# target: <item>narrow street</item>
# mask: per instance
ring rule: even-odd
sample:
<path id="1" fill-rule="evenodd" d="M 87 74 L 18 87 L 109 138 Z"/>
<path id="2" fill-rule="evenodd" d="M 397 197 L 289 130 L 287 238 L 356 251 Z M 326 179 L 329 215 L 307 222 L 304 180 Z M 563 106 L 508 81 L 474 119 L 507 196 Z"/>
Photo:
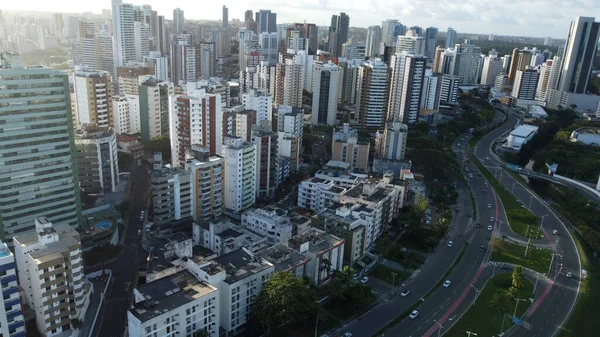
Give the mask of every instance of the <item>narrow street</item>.
<path id="1" fill-rule="evenodd" d="M 129 214 L 126 220 L 125 241 L 123 254 L 116 260 L 106 267 L 112 270 L 112 283 L 109 287 L 105 298 L 108 300 L 99 313 L 96 329 L 90 337 L 119 337 L 123 336 L 127 319 L 127 312 L 132 302 L 132 292 L 137 280 L 139 264 L 147 259 L 147 254 L 140 246 L 140 237 L 136 234 L 139 227 L 139 215 L 145 208 L 148 196 L 149 187 L 148 172 L 149 167 L 143 165 L 135 168 L 132 172 L 131 178 L 134 185 L 134 190 Z"/>

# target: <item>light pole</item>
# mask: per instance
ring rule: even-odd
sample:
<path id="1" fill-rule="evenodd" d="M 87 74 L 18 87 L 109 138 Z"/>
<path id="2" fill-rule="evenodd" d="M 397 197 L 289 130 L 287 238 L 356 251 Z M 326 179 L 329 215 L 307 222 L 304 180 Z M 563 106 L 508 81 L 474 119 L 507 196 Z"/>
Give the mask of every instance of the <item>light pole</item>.
<path id="1" fill-rule="evenodd" d="M 398 275 L 394 272 L 391 272 L 393 278 L 392 283 L 392 291 L 393 293 L 395 282 L 395 276 Z"/>
<path id="2" fill-rule="evenodd" d="M 529 205 L 528 210 L 531 211 L 531 206 L 533 198 L 533 196 L 530 196 L 530 201 Z"/>
<path id="3" fill-rule="evenodd" d="M 475 304 L 475 302 L 478 296 L 478 295 L 481 291 L 473 285 L 470 286 L 474 289 L 475 289 L 476 292 L 475 297 L 473 303 L 473 307 Z"/>
<path id="4" fill-rule="evenodd" d="M 535 296 L 535 292 L 536 290 L 539 277 L 540 273 L 538 271 L 536 274 L 536 280 L 533 291 L 533 295 Z"/>
<path id="5" fill-rule="evenodd" d="M 515 298 L 516 302 L 515 309 L 513 315 L 513 317 L 516 317 L 516 313 L 518 305 L 518 303 L 521 301 L 525 301 L 529 299 L 523 299 Z"/>
<path id="6" fill-rule="evenodd" d="M 550 273 L 552 266 L 555 255 L 553 252 L 551 259 L 551 262 L 549 267 L 547 275 L 549 276 L 547 277 L 550 277 Z"/>
<path id="7" fill-rule="evenodd" d="M 517 183 L 513 183 L 512 185 L 511 194 L 514 194 L 514 189 L 515 185 L 519 184 Z"/>
<path id="8" fill-rule="evenodd" d="M 545 217 L 549 215 L 550 214 L 544 214 L 546 215 L 542 215 L 541 218 L 542 219 L 541 222 L 540 227 L 543 227 L 543 224 Z"/>
<path id="9" fill-rule="evenodd" d="M 473 336 L 477 336 L 477 333 L 472 332 L 468 331 L 466 331 L 468 337 Z"/>
<path id="10" fill-rule="evenodd" d="M 438 337 L 442 336 L 441 335 L 441 331 L 444 327 L 436 320 L 434 318 L 434 322 L 439 326 L 438 333 Z"/>

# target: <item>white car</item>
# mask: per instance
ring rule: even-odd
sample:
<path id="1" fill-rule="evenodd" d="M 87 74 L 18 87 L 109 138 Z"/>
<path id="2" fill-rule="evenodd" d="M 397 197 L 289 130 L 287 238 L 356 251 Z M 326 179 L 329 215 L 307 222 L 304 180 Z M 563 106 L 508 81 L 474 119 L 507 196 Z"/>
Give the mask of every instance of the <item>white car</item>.
<path id="1" fill-rule="evenodd" d="M 450 280 L 446 280 L 443 284 L 443 287 L 447 288 L 451 285 L 451 281 Z"/>
<path id="2" fill-rule="evenodd" d="M 490 222 L 494 222 L 495 220 L 495 218 L 494 217 L 490 217 Z"/>
<path id="3" fill-rule="evenodd" d="M 491 225 L 488 226 L 488 231 L 492 231 L 493 230 L 493 226 Z"/>
<path id="4" fill-rule="evenodd" d="M 360 280 L 361 283 L 364 284 L 368 282 L 369 278 L 366 276 L 364 277 Z"/>
<path id="5" fill-rule="evenodd" d="M 572 278 L 572 273 L 571 272 L 567 272 L 566 277 L 568 278 Z"/>
<path id="6" fill-rule="evenodd" d="M 351 337 L 352 335 L 352 333 L 348 332 L 347 332 L 342 336 L 345 337 Z"/>
<path id="7" fill-rule="evenodd" d="M 410 319 L 415 319 L 419 314 L 420 313 L 416 310 L 413 310 L 409 316 Z"/>
<path id="8" fill-rule="evenodd" d="M 409 290 L 405 289 L 406 290 L 402 291 L 401 296 L 404 297 L 409 296 L 407 295 L 411 292 Z"/>
<path id="9" fill-rule="evenodd" d="M 557 230 L 553 230 L 553 234 L 556 235 L 558 235 L 558 231 Z"/>
<path id="10" fill-rule="evenodd" d="M 452 247 L 453 245 L 453 241 L 448 241 L 447 246 L 448 247 Z"/>
<path id="11" fill-rule="evenodd" d="M 489 203 L 487 206 L 488 209 L 491 209 L 492 207 L 491 203 L 490 205 Z"/>

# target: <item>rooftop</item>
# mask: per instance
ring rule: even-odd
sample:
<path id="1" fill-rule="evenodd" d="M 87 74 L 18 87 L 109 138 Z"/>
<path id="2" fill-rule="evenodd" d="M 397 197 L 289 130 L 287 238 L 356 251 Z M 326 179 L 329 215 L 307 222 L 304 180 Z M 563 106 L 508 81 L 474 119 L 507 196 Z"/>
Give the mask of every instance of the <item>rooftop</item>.
<path id="1" fill-rule="evenodd" d="M 257 255 L 273 264 L 275 266 L 275 270 L 281 271 L 285 271 L 292 270 L 308 262 L 310 258 L 287 247 L 281 244 L 277 244 L 266 249 L 257 254 Z"/>
<path id="2" fill-rule="evenodd" d="M 538 127 L 537 126 L 527 125 L 520 125 L 509 134 L 516 137 L 526 138 L 532 135 L 532 133 L 536 133 L 538 129 Z"/>
<path id="3" fill-rule="evenodd" d="M 201 298 L 217 291 L 217 289 L 205 283 L 198 280 L 193 274 L 186 270 L 174 274 L 145 284 L 137 287 L 136 289 L 146 300 L 136 303 L 131 311 L 134 316 L 143 322 L 150 320 L 174 309 Z"/>
<path id="4" fill-rule="evenodd" d="M 573 131 L 579 134 L 591 134 L 600 135 L 600 128 L 598 127 L 581 127 Z"/>
<path id="5" fill-rule="evenodd" d="M 289 240 L 294 248 L 298 248 L 298 249 L 301 254 L 304 250 L 304 244 L 308 242 L 308 247 L 306 247 L 306 250 L 312 253 L 317 254 L 343 243 L 343 240 L 333 235 L 317 229 L 315 228 L 311 228 L 306 232 L 302 234 L 296 236 Z"/>
<path id="6" fill-rule="evenodd" d="M 211 268 L 225 270 L 227 275 L 224 281 L 230 284 L 237 282 L 245 278 L 263 271 L 273 266 L 271 263 L 267 262 L 256 256 L 254 256 L 243 248 L 236 250 L 218 257 L 214 259 L 212 265 L 217 264 Z M 215 272 L 211 273 L 208 274 L 215 274 Z"/>

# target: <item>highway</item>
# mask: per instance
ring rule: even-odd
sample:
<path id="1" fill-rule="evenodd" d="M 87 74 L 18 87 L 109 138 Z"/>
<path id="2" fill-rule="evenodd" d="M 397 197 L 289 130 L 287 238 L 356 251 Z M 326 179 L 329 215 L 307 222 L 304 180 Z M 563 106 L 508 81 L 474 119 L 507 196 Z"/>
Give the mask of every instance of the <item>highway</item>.
<path id="1" fill-rule="evenodd" d="M 555 335 L 561 325 L 565 323 L 575 304 L 580 287 L 581 273 L 581 266 L 579 254 L 568 230 L 555 214 L 540 200 L 519 182 L 510 175 L 511 174 L 502 174 L 501 182 L 508 190 L 512 190 L 514 195 L 523 204 L 528 206 L 531 202 L 530 210 L 539 217 L 544 217 L 542 232 L 553 248 L 555 255 L 552 271 L 550 277 L 554 281 L 548 285 L 543 294 L 526 314 L 526 320 L 534 326 L 531 332 L 521 328 L 513 332 L 510 336 L 551 337 Z M 474 150 L 476 156 L 484 161 L 486 166 L 504 167 L 504 163 L 498 160 L 491 152 L 491 146 L 497 138 L 507 131 L 514 127 L 516 120 L 511 118 L 508 122 L 484 136 Z M 507 232 L 511 236 L 516 236 L 507 226 L 503 227 Z M 571 272 L 574 276 L 570 278 L 565 277 L 567 272 Z M 558 231 L 558 235 L 551 234 L 554 230 Z M 487 156 L 490 160 L 484 160 Z M 516 187 L 512 189 L 513 183 Z"/>

